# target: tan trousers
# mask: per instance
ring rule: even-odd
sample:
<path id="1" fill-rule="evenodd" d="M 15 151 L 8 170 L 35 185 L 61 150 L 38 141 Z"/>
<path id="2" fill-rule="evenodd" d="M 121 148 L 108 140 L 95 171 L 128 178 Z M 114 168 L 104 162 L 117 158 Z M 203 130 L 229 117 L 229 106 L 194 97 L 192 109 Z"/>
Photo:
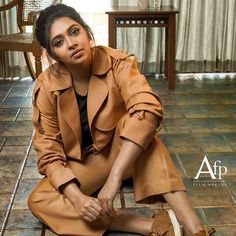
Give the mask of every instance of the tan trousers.
<path id="1" fill-rule="evenodd" d="M 136 159 L 132 171 L 126 173 L 124 178 L 133 177 L 133 182 L 135 202 L 148 203 L 151 198 L 152 202 L 156 198 L 161 194 L 185 189 L 184 185 L 165 147 L 157 135 L 148 148 Z M 66 197 L 51 186 L 47 178 L 45 176 L 35 188 L 29 197 L 28 202 L 29 207 L 34 215 L 47 225 L 53 231 L 59 235 L 84 235 L 95 236 L 102 235 L 109 226 L 100 220 L 92 223 L 88 223 L 80 219 L 78 213 L 72 204 Z M 68 161 L 71 169 L 73 170 L 81 185 L 80 188 L 83 193 L 90 195 L 103 186 L 109 174 L 111 168 L 121 147 L 122 141 L 119 137 L 120 130 L 120 125 L 118 125 L 111 145 L 106 148 L 101 152 L 95 155 L 91 154 L 84 158 L 83 162 L 72 160 Z"/>

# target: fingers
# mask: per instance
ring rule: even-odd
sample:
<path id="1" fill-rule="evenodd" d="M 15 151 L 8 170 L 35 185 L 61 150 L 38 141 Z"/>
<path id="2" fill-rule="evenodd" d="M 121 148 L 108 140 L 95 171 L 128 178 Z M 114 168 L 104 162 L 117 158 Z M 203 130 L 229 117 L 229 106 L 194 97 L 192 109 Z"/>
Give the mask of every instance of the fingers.
<path id="1" fill-rule="evenodd" d="M 93 199 L 87 203 L 81 211 L 81 218 L 89 222 L 92 222 L 98 219 L 101 215 L 102 209 L 101 207 L 98 199 Z"/>
<path id="2" fill-rule="evenodd" d="M 102 213 L 101 211 L 102 216 L 106 217 L 110 217 L 114 218 L 116 215 L 116 213 L 113 206 L 113 202 L 107 199 L 100 199 L 101 206 L 102 208 Z"/>

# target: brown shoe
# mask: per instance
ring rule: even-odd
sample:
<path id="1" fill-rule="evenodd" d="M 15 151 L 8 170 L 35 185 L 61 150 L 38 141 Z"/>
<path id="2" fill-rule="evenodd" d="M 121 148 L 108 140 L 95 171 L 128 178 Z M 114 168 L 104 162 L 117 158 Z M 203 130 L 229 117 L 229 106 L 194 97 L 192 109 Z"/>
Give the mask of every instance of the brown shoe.
<path id="1" fill-rule="evenodd" d="M 151 229 L 151 233 L 149 233 L 149 236 L 180 236 L 182 235 L 180 226 L 178 221 L 174 213 L 171 209 L 170 209 L 166 211 L 162 211 L 154 216 L 154 221 Z"/>

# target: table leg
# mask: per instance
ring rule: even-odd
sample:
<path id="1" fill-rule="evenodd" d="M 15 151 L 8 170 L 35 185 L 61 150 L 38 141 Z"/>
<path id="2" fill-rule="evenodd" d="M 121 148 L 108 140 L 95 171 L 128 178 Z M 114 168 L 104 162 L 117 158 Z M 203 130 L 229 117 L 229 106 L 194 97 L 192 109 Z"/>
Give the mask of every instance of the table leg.
<path id="1" fill-rule="evenodd" d="M 111 15 L 109 15 L 109 30 L 108 28 L 109 32 L 108 31 L 109 38 L 109 47 L 116 48 L 116 27 L 115 16 Z"/>

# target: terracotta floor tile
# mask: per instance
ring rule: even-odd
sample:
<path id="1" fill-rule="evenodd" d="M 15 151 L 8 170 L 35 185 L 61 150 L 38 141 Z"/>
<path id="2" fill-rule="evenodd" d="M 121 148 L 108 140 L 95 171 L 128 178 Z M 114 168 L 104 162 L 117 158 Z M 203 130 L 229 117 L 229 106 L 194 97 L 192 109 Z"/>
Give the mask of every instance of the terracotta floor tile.
<path id="1" fill-rule="evenodd" d="M 19 114 L 16 120 L 17 121 L 32 121 L 32 114 Z"/>
<path id="2" fill-rule="evenodd" d="M 3 179 L 4 178 L 0 178 L 1 194 L 12 194 L 14 190 L 17 178 L 16 180 L 16 178 L 10 179 L 5 178 Z M 10 170 L 13 171 L 15 170 Z"/>
<path id="3" fill-rule="evenodd" d="M 30 155 L 27 157 L 26 166 L 29 167 L 37 167 L 37 163 L 38 157 L 37 155 Z"/>
<path id="4" fill-rule="evenodd" d="M 46 229 L 45 234 L 45 236 L 56 236 L 56 234 L 51 231 L 52 230 Z"/>
<path id="5" fill-rule="evenodd" d="M 215 236 L 235 236 L 236 234 L 236 226 L 230 226 L 226 227 L 222 226 L 220 227 L 214 227 L 216 231 Z"/>
<path id="6" fill-rule="evenodd" d="M 202 179 L 198 181 L 197 180 L 189 179 L 184 178 L 184 182 L 186 186 L 188 194 L 194 207 L 216 207 L 234 206 L 235 204 L 232 198 L 228 192 L 226 187 L 222 184 L 209 178 Z"/>
<path id="7" fill-rule="evenodd" d="M 7 97 L 1 105 L 2 108 L 8 108 L 25 107 L 31 107 L 32 102 L 32 98 L 30 97 L 17 97 L 17 99 L 13 97 Z"/>
<path id="8" fill-rule="evenodd" d="M 24 155 L 22 156 L 26 155 L 28 147 L 29 146 L 8 146 L 4 145 L 2 148 L 0 155 L 0 156 L 4 156 L 9 155 L 9 156 L 16 155 Z"/>
<path id="9" fill-rule="evenodd" d="M 180 106 L 179 106 L 181 110 L 186 118 L 207 118 L 208 116 L 204 110 L 201 105 L 187 105 L 183 106 L 184 105 Z"/>
<path id="10" fill-rule="evenodd" d="M 196 139 L 207 152 L 231 152 L 233 151 L 230 144 L 225 139 L 223 135 L 219 134 L 196 134 L 195 137 Z"/>
<path id="11" fill-rule="evenodd" d="M 24 156 L 10 156 L 6 155 L 8 156 L 0 156 L 0 178 L 9 179 L 17 179 L 20 169 L 21 166 L 23 162 L 24 158 Z"/>
<path id="12" fill-rule="evenodd" d="M 6 140 L 6 138 L 4 137 L 0 137 L 0 147 L 2 147 Z"/>
<path id="13" fill-rule="evenodd" d="M 236 209 L 235 207 L 231 207 L 229 208 L 205 208 L 203 209 L 207 219 L 209 223 L 209 225 L 214 226 L 229 226 L 231 225 L 235 227 L 236 229 Z"/>
<path id="14" fill-rule="evenodd" d="M 223 174 L 222 177 L 223 179 L 227 177 L 228 176 L 236 176 L 236 152 L 230 152 L 226 153 L 209 153 L 208 156 L 211 163 L 215 163 L 217 160 L 217 165 L 224 166 L 227 168 L 227 172 L 224 176 Z M 223 171 L 223 166 L 222 168 L 222 173 Z"/>
<path id="15" fill-rule="evenodd" d="M 11 210 L 11 212 L 9 216 L 9 219 L 6 226 L 6 229 L 12 229 L 10 230 L 19 229 L 41 229 L 42 225 L 37 218 L 34 217 L 30 211 L 31 210 Z"/>
<path id="16" fill-rule="evenodd" d="M 172 153 L 198 153 L 203 151 L 202 147 L 196 141 L 196 140 L 192 134 L 164 134 L 160 136 L 161 138 L 161 139 L 167 147 L 169 152 Z"/>
<path id="17" fill-rule="evenodd" d="M 30 148 L 29 156 L 30 155 L 38 156 L 37 155 L 37 151 L 36 153 L 35 149 L 33 144 Z"/>
<path id="18" fill-rule="evenodd" d="M 196 175 L 201 165 L 203 159 L 205 155 L 202 151 L 201 153 L 194 153 L 178 154 L 179 160 L 180 160 L 185 173 L 188 178 L 194 178 Z"/>
<path id="19" fill-rule="evenodd" d="M 229 111 L 228 110 L 226 105 L 209 105 L 203 106 L 205 105 L 201 106 L 204 113 L 205 114 L 209 117 L 212 118 L 218 118 L 225 117 L 223 118 L 231 117 L 231 115 Z"/>
<path id="20" fill-rule="evenodd" d="M 227 108 L 232 117 L 236 117 L 236 105 L 227 105 Z"/>
<path id="21" fill-rule="evenodd" d="M 9 136 L 11 137 L 7 137 L 6 140 L 5 144 L 3 145 L 8 146 L 28 146 L 31 140 L 31 136 L 21 137 L 13 136 Z"/>
<path id="22" fill-rule="evenodd" d="M 231 181 L 227 180 L 226 181 L 226 185 L 231 195 L 232 193 L 232 198 L 234 199 L 235 205 L 236 203 L 236 180 L 235 182 L 236 176 L 232 176 L 233 178 Z"/>
<path id="23" fill-rule="evenodd" d="M 213 96 L 210 94 L 200 94 L 202 95 L 196 94 L 180 94 L 182 95 L 177 95 L 174 97 L 174 101 L 175 101 L 177 105 L 218 105 L 219 103 L 219 99 L 214 96 Z"/>
<path id="24" fill-rule="evenodd" d="M 0 211 L 0 229 L 1 229 L 5 218 L 6 212 L 7 211 Z"/>
<path id="25" fill-rule="evenodd" d="M 236 132 L 234 133 L 230 133 L 224 134 L 224 136 L 228 142 L 231 146 L 231 147 L 235 152 L 236 150 Z"/>
<path id="26" fill-rule="evenodd" d="M 0 87 L 0 97 L 5 97 L 8 93 L 9 95 L 9 91 L 10 92 L 12 88 L 9 86 L 10 87 L 5 86 L 4 87 Z M 1 81 L 1 83 L 0 86 L 2 83 Z"/>
<path id="27" fill-rule="evenodd" d="M 163 122 L 167 135 L 168 133 L 173 134 L 183 134 L 181 133 L 187 134 L 191 133 L 191 129 L 190 125 L 189 125 L 187 120 L 183 118 L 164 118 L 164 122 Z"/>
<path id="28" fill-rule="evenodd" d="M 0 194 L 0 211 L 5 211 L 7 210 L 10 203 L 10 202 L 12 195 L 10 194 L 6 194 L 4 195 Z"/>
<path id="29" fill-rule="evenodd" d="M 16 210 L 23 209 L 28 209 L 27 201 L 29 196 L 33 189 L 37 184 L 39 181 L 40 180 L 30 179 L 22 179 L 20 182 L 19 186 L 18 186 L 17 190 L 13 203 L 12 209 Z"/>
<path id="30" fill-rule="evenodd" d="M 30 108 L 21 108 L 20 110 L 20 114 L 23 114 L 21 115 L 26 114 L 32 114 L 33 112 L 32 107 L 28 107 Z"/>
<path id="31" fill-rule="evenodd" d="M 4 236 L 41 236 L 41 229 L 17 229 L 13 230 L 5 230 L 4 232 Z"/>
<path id="32" fill-rule="evenodd" d="M 34 167 L 30 166 L 25 166 L 23 172 L 22 179 L 40 179 L 44 177 L 42 175 L 38 173 L 37 167 L 33 166 Z"/>
<path id="33" fill-rule="evenodd" d="M 165 105 L 164 112 L 164 117 L 167 118 L 183 118 L 184 116 L 184 115 L 181 110 L 181 108 L 175 105 Z"/>
<path id="34" fill-rule="evenodd" d="M 33 127 L 32 122 L 28 121 L 19 121 L 17 122 L 1 122 L 0 125 L 0 136 L 31 136 L 33 132 Z"/>
<path id="35" fill-rule="evenodd" d="M 28 94 L 30 90 L 30 88 L 26 87 L 13 87 L 8 95 L 8 97 L 18 97 L 16 98 L 21 97 L 26 97 Z"/>
<path id="36" fill-rule="evenodd" d="M 124 195 L 125 203 L 125 207 L 128 208 L 142 208 L 146 206 L 147 207 L 150 209 L 161 209 L 161 202 L 159 202 L 151 204 L 145 204 L 135 203 L 134 198 L 134 194 L 132 193 L 125 192 Z"/>

